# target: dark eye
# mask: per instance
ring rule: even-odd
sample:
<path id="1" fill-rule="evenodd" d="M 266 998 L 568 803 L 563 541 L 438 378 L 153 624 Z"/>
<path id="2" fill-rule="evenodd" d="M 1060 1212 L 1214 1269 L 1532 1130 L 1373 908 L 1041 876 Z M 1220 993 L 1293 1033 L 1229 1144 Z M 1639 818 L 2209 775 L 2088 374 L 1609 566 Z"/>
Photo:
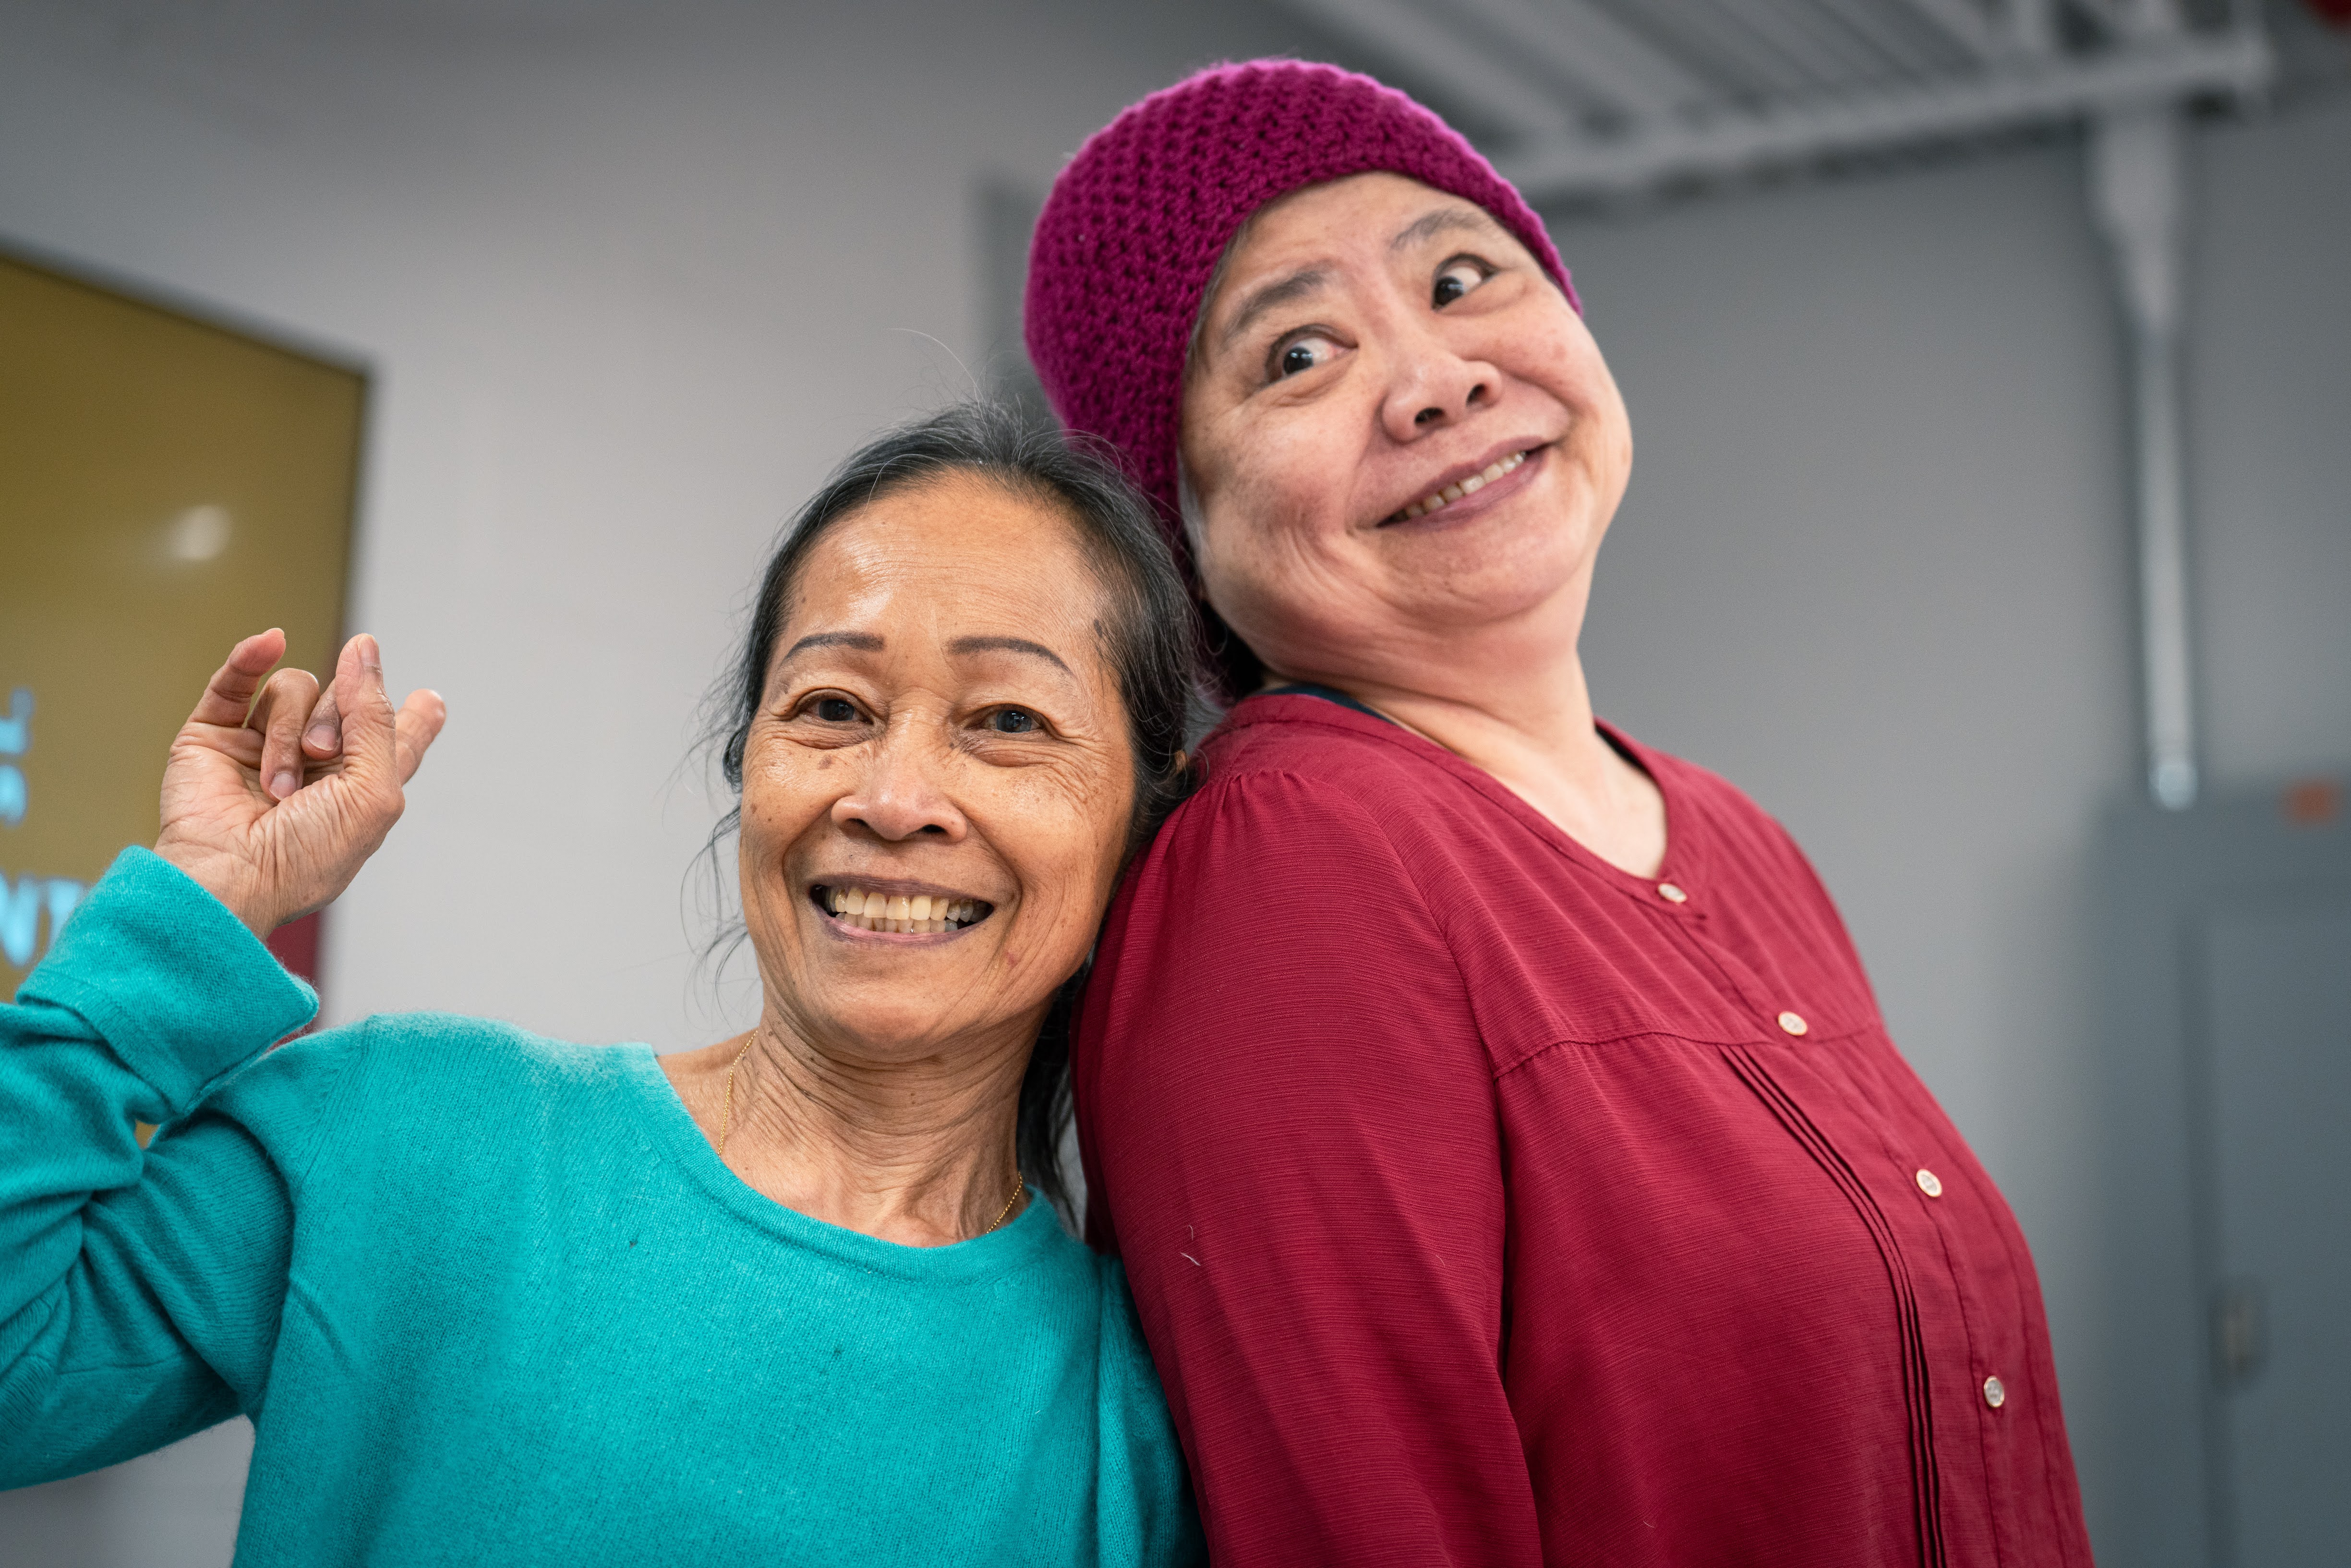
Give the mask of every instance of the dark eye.
<path id="1" fill-rule="evenodd" d="M 845 723 L 854 721 L 858 716 L 855 705 L 843 697 L 829 696 L 819 699 L 813 706 L 814 716 L 821 721 L 831 723 Z"/>
<path id="2" fill-rule="evenodd" d="M 1433 290 L 1433 305 L 1440 309 L 1464 297 L 1485 281 L 1488 275 L 1485 269 L 1474 261 L 1464 259 L 1449 263 L 1437 275 Z"/>
<path id="3" fill-rule="evenodd" d="M 1301 373 L 1329 362 L 1335 353 L 1335 347 L 1329 339 L 1319 335 L 1308 335 L 1297 339 L 1281 347 L 1275 357 L 1274 379 L 1282 379 Z"/>
<path id="4" fill-rule="evenodd" d="M 1017 708 L 1002 708 L 995 711 L 988 719 L 988 727 L 998 733 L 1018 735 L 1035 733 L 1040 727 L 1034 715 Z"/>

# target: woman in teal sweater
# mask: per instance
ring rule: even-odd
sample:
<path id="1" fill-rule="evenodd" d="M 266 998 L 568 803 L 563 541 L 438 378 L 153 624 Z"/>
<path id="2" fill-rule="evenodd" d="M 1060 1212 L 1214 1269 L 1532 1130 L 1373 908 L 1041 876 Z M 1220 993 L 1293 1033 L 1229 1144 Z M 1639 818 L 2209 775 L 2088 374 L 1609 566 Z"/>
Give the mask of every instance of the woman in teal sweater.
<path id="1" fill-rule="evenodd" d="M 256 1427 L 239 1563 L 1171 1563 L 1200 1555 L 1182 1460 L 1118 1266 L 1069 1239 L 1052 1209 L 1072 989 L 1121 868 L 1180 792 L 1190 647 L 1183 589 L 1150 517 L 1111 472 L 995 413 L 964 409 L 875 443 L 810 503 L 768 570 L 731 696 L 724 768 L 738 792 L 740 899 L 764 993 L 757 1028 L 699 1051 L 578 1047 L 481 1019 L 385 1016 L 269 1048 L 312 1016 L 316 998 L 269 957 L 260 936 L 337 895 L 387 833 L 443 711 L 430 692 L 392 711 L 371 639 L 354 638 L 323 696 L 265 633 L 235 648 L 171 750 L 157 851 L 126 851 L 0 1016 L 0 1487 L 66 1476 L 141 1454 L 243 1410 Z M 142 1151 L 133 1119 L 162 1124 Z M 562 788 L 561 758 L 533 786 Z"/>

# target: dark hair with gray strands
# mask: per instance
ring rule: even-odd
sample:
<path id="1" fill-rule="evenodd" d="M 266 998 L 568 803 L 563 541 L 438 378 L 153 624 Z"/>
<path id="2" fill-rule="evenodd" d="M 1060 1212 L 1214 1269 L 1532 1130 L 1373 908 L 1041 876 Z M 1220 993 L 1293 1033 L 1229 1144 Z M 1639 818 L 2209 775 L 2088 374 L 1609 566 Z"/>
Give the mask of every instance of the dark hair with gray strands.
<path id="1" fill-rule="evenodd" d="M 1195 651 L 1198 642 L 1191 598 L 1149 503 L 1126 482 L 1109 457 L 1006 404 L 970 402 L 890 431 L 850 456 L 792 519 L 767 564 L 740 656 L 710 694 L 705 737 L 737 802 L 714 831 L 705 851 L 714 880 L 719 880 L 718 849 L 739 828 L 745 747 L 762 702 L 775 645 L 789 619 L 797 581 L 820 539 L 837 524 L 889 494 L 962 473 L 987 478 L 1011 493 L 1050 504 L 1071 524 L 1108 599 L 1109 615 L 1098 623 L 1102 658 L 1115 676 L 1128 733 L 1134 786 L 1125 850 L 1128 858 L 1144 846 L 1191 788 L 1183 748 L 1206 711 Z M 1016 1154 L 1026 1182 L 1068 1217 L 1072 1198 L 1059 1148 L 1071 1117 L 1070 1038 L 1091 959 L 1053 998 L 1019 1090 Z M 713 951 L 730 950 L 747 936 L 738 917 L 713 943 Z"/>

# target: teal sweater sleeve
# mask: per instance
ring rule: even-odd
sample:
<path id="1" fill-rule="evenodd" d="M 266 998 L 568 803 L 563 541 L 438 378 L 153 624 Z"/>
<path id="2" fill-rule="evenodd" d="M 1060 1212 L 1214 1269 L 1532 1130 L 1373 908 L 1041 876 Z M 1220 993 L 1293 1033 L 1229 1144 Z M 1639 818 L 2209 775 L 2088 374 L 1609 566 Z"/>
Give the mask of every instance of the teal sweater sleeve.
<path id="1" fill-rule="evenodd" d="M 26 1485 L 110 1464 L 261 1405 L 285 1293 L 293 1218 L 291 1189 L 347 1051 L 305 1049 L 236 1098 L 262 1113 L 227 1114 L 211 1102 L 223 1080 L 313 1016 L 317 1001 L 227 910 L 165 861 L 135 847 L 117 860 L 0 1015 L 0 1488 Z M 134 1134 L 135 1119 L 162 1126 L 143 1151 Z"/>

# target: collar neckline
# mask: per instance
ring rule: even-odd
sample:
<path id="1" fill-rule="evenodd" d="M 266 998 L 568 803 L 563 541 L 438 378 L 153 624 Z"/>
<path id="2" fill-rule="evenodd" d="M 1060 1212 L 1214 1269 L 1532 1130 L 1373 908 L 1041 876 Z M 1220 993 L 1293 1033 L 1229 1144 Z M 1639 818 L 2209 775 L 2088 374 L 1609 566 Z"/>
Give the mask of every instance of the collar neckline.
<path id="1" fill-rule="evenodd" d="M 946 1283 L 996 1276 L 1022 1267 L 1065 1237 L 1053 1205 L 1034 1191 L 1022 1212 L 1000 1228 L 956 1242 L 928 1248 L 893 1242 L 815 1218 L 768 1197 L 745 1183 L 717 1158 L 716 1150 L 678 1096 L 650 1045 L 617 1047 L 631 1080 L 645 1102 L 654 1135 L 663 1152 L 684 1176 L 722 1207 L 758 1229 L 854 1268 L 910 1280 Z"/>
<path id="2" fill-rule="evenodd" d="M 1667 822 L 1665 859 L 1651 876 L 1639 876 L 1603 859 L 1543 815 L 1490 773 L 1334 688 L 1297 683 L 1256 693 L 1236 705 L 1217 730 L 1224 733 L 1264 724 L 1318 723 L 1396 746 L 1461 779 L 1564 855 L 1648 905 L 1660 905 L 1659 887 L 1670 884 L 1685 892 L 1685 900 L 1662 904 L 1668 913 L 1690 917 L 1702 915 L 1703 853 L 1694 836 L 1698 812 L 1669 758 L 1646 747 L 1595 715 L 1594 730 L 1622 757 L 1646 774 L 1663 796 Z"/>

